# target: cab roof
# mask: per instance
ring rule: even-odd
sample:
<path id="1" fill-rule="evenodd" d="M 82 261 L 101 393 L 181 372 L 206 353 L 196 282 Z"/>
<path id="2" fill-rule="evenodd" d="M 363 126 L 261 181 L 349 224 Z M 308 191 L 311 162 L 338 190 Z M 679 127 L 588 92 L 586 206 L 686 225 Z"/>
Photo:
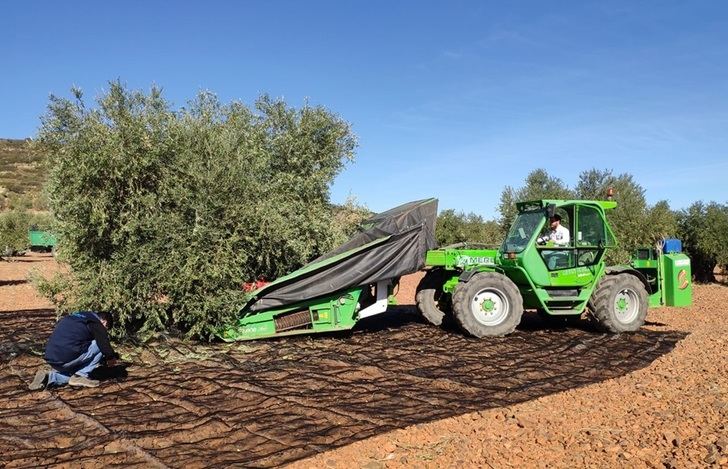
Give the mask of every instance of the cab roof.
<path id="1" fill-rule="evenodd" d="M 618 202 L 611 200 L 585 200 L 581 199 L 577 200 L 547 199 L 541 199 L 539 200 L 535 200 L 519 202 L 516 205 L 519 211 L 523 211 L 532 210 L 538 208 L 544 208 L 553 203 L 557 208 L 562 206 L 571 205 L 578 205 L 597 206 L 604 210 L 610 210 L 616 208 Z"/>

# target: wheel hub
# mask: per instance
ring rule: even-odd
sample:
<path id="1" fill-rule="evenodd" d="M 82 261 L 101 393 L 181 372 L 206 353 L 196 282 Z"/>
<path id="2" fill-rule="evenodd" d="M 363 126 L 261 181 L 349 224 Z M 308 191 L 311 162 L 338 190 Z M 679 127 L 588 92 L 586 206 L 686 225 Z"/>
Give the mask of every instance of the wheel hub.
<path id="1" fill-rule="evenodd" d="M 503 322 L 507 317 L 509 312 L 510 306 L 505 294 L 496 289 L 488 288 L 479 291 L 475 294 L 471 302 L 471 311 L 476 321 L 486 326 L 495 326 Z"/>
<path id="2" fill-rule="evenodd" d="M 614 306 L 616 319 L 623 323 L 630 323 L 635 320 L 639 313 L 639 300 L 636 292 L 628 287 L 619 291 L 615 297 Z"/>
<path id="3" fill-rule="evenodd" d="M 492 312 L 495 308 L 495 303 L 491 298 L 487 298 L 482 304 L 482 309 L 487 313 Z"/>

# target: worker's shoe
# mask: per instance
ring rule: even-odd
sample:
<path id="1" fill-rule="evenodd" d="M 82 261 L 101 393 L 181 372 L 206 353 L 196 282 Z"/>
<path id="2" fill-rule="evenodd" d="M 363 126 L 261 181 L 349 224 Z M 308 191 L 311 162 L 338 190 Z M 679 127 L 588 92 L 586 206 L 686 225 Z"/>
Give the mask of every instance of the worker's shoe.
<path id="1" fill-rule="evenodd" d="M 49 371 L 47 367 L 40 367 L 36 372 L 34 377 L 32 381 L 29 385 L 29 390 L 34 391 L 40 390 L 44 389 L 47 385 L 48 381 L 48 377 Z"/>
<path id="2" fill-rule="evenodd" d="M 74 375 L 70 377 L 68 384 L 72 386 L 85 387 L 99 387 L 99 381 L 97 380 L 90 379 L 86 377 L 78 375 Z"/>

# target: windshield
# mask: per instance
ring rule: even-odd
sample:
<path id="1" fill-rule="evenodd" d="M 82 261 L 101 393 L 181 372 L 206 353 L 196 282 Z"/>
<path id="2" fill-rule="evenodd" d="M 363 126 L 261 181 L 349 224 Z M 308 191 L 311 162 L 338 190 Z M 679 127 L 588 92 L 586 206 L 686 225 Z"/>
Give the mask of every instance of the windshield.
<path id="1" fill-rule="evenodd" d="M 517 217 L 513 224 L 503 245 L 503 252 L 520 252 L 525 249 L 534 233 L 539 229 L 542 223 L 545 218 L 543 209 L 534 211 L 522 212 Z"/>

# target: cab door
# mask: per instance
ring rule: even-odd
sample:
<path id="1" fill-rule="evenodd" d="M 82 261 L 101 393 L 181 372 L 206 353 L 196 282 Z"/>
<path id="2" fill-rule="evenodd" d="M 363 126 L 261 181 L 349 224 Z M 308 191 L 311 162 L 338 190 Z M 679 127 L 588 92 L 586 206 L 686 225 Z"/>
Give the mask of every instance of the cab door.
<path id="1" fill-rule="evenodd" d="M 552 285 L 562 282 L 554 280 L 565 276 L 569 276 L 573 274 L 573 270 L 576 265 L 576 250 L 574 242 L 574 238 L 576 222 L 576 209 L 574 205 L 570 204 L 556 208 L 555 213 L 561 217 L 561 226 L 568 230 L 570 240 L 568 244 L 562 245 L 556 245 L 551 242 L 537 246 L 537 250 L 541 258 L 542 264 L 547 268 L 549 281 L 546 285 Z M 541 235 L 547 237 L 550 229 L 547 222 Z"/>
<path id="2" fill-rule="evenodd" d="M 579 205 L 577 208 L 576 227 L 576 241 L 575 245 L 576 251 L 576 268 L 582 278 L 590 276 L 589 280 L 593 279 L 597 268 L 603 259 L 608 242 L 608 234 L 603 212 L 596 207 L 589 205 Z"/>
<path id="3" fill-rule="evenodd" d="M 572 206 L 559 207 L 562 217 L 562 225 L 569 229 L 571 237 L 571 241 L 568 246 L 557 247 L 551 246 L 539 247 L 538 251 L 548 272 L 550 287 L 576 287 L 590 284 L 595 277 L 597 268 L 604 257 L 605 249 L 608 243 L 607 231 L 602 212 L 596 206 L 576 204 Z"/>

